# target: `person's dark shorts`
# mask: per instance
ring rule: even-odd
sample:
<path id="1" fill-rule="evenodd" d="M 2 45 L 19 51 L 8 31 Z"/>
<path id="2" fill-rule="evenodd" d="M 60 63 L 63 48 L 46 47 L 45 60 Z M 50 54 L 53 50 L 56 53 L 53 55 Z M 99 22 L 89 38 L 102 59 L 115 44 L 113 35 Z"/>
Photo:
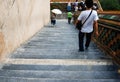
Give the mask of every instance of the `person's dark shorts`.
<path id="1" fill-rule="evenodd" d="M 56 20 L 51 20 L 51 24 L 55 25 L 56 24 Z"/>

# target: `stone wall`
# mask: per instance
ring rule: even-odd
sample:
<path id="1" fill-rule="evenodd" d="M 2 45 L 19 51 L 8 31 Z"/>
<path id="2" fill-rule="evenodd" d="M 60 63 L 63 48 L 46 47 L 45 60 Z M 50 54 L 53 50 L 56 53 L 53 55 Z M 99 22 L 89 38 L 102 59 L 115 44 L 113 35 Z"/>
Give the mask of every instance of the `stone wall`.
<path id="1" fill-rule="evenodd" d="M 0 62 L 2 62 L 5 58 L 6 60 L 6 56 L 10 56 L 8 55 L 12 52 L 31 37 L 43 27 L 43 26 L 49 22 L 50 16 L 50 0 L 0 0 Z"/>

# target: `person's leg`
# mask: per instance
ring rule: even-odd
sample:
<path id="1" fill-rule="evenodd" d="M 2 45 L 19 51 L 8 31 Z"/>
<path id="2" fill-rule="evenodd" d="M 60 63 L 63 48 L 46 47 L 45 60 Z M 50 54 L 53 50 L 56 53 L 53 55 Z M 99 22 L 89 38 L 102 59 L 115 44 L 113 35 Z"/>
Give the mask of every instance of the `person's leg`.
<path id="1" fill-rule="evenodd" d="M 86 33 L 86 45 L 85 43 L 86 50 L 88 48 L 91 41 L 92 32 L 90 33 Z"/>
<path id="2" fill-rule="evenodd" d="M 53 25 L 57 24 L 56 23 L 56 20 L 53 20 Z"/>
<path id="3" fill-rule="evenodd" d="M 71 19 L 73 18 L 70 18 L 70 22 L 71 24 Z"/>
<path id="4" fill-rule="evenodd" d="M 83 47 L 84 41 L 84 32 L 83 34 L 80 30 L 79 33 L 79 51 L 84 51 L 84 45 Z"/>
<path id="5" fill-rule="evenodd" d="M 51 24 L 53 24 L 53 20 L 51 18 Z"/>
<path id="6" fill-rule="evenodd" d="M 68 19 L 68 25 L 69 23 L 69 17 Z"/>
<path id="7" fill-rule="evenodd" d="M 70 25 L 71 21 L 71 18 L 68 18 L 68 22 Z"/>
<path id="8" fill-rule="evenodd" d="M 55 21 L 51 20 L 51 26 L 53 27 L 54 22 Z"/>
<path id="9" fill-rule="evenodd" d="M 56 20 L 54 20 L 54 26 L 56 24 Z"/>

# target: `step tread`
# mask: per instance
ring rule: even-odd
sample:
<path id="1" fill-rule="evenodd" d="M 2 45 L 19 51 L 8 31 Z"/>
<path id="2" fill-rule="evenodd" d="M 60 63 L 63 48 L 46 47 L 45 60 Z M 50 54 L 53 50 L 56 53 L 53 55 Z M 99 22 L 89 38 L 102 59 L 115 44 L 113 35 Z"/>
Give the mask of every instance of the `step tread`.
<path id="1" fill-rule="evenodd" d="M 34 78 L 50 78 L 54 79 L 52 78 L 56 79 L 54 78 L 59 79 L 120 79 L 120 75 L 117 75 L 119 74 L 115 71 L 39 71 L 21 70 L 17 71 L 19 70 L 0 70 L 0 76 L 13 77 L 19 77 Z"/>
<path id="2" fill-rule="evenodd" d="M 120 80 L 120 79 L 70 79 L 72 80 L 68 79 L 54 79 L 48 78 L 42 79 L 44 78 L 28 78 L 14 77 L 4 77 L 0 76 L 0 82 L 119 82 Z"/>

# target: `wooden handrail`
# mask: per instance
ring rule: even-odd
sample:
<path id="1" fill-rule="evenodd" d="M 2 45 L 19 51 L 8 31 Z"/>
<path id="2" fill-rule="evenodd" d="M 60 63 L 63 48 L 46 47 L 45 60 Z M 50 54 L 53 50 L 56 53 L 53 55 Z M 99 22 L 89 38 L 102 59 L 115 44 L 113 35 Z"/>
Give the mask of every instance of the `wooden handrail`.
<path id="1" fill-rule="evenodd" d="M 50 2 L 75 2 L 77 0 L 50 0 Z M 94 0 L 92 1 L 98 2 L 98 0 Z M 79 3 L 81 0 L 78 0 Z"/>
<path id="2" fill-rule="evenodd" d="M 99 14 L 109 14 L 116 15 L 120 15 L 120 11 L 98 11 Z"/>
<path id="3" fill-rule="evenodd" d="M 110 26 L 102 24 L 99 24 L 99 25 L 104 27 L 107 28 L 115 30 L 120 32 L 120 29 L 114 28 Z"/>
<path id="4" fill-rule="evenodd" d="M 100 19 L 99 21 L 108 23 L 120 26 L 120 23 L 118 21 L 114 21 L 105 19 Z"/>
<path id="5" fill-rule="evenodd" d="M 116 21 L 105 18 L 107 19 L 105 19 L 101 17 L 99 21 L 98 20 L 99 25 L 98 23 L 99 27 L 99 37 L 97 37 L 93 36 L 93 41 L 97 43 L 99 47 L 109 55 L 110 55 L 115 62 L 120 65 L 120 47 L 119 49 L 120 42 L 119 44 L 120 40 L 120 36 L 119 38 L 120 34 L 120 30 L 119 26 L 120 28 L 120 24 L 119 22 L 115 20 Z M 119 16 L 120 15 L 120 11 L 104 11 L 102 12 L 97 12 L 101 15 L 107 15 L 105 16 L 110 15 L 113 16 L 111 15 L 115 15 Z"/>
<path id="6" fill-rule="evenodd" d="M 76 0 L 49 0 L 52 2 L 75 2 Z M 80 2 L 82 0 L 78 0 Z"/>

